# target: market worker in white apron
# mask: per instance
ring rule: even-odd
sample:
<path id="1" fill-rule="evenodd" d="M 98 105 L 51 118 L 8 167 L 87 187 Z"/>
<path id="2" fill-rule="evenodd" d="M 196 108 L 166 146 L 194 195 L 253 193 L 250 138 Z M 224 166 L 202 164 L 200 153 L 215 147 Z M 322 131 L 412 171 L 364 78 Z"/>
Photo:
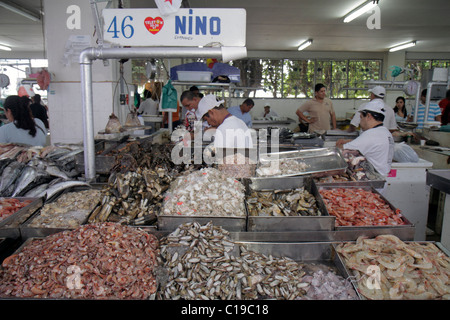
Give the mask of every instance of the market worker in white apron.
<path id="1" fill-rule="evenodd" d="M 214 95 L 205 95 L 198 104 L 197 115 L 199 119 L 206 120 L 210 126 L 217 128 L 214 137 L 214 147 L 219 148 L 253 148 L 253 142 L 251 134 L 252 130 L 248 128 L 244 121 L 230 114 L 223 104 L 223 100 L 218 101 Z"/>
<path id="2" fill-rule="evenodd" d="M 343 153 L 358 151 L 371 163 L 380 174 L 387 176 L 390 172 L 392 160 L 394 152 L 394 142 L 391 132 L 382 124 L 386 114 L 386 110 L 383 101 L 379 99 L 374 99 L 365 105 L 363 109 L 358 111 L 360 118 L 360 125 L 363 131 L 362 134 L 355 139 L 347 143 L 343 144 Z M 341 147 L 338 143 L 337 147 Z"/>

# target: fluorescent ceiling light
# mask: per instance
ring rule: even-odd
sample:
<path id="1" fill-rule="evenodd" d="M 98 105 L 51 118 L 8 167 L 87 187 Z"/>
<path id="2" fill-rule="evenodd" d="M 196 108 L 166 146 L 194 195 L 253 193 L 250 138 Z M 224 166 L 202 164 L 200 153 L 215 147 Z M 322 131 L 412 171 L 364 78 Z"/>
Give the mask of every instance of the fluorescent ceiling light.
<path id="1" fill-rule="evenodd" d="M 10 1 L 0 1 L 0 6 L 13 12 L 23 16 L 29 19 L 37 22 L 41 19 L 39 15 L 33 12 L 14 3 Z"/>
<path id="2" fill-rule="evenodd" d="M 307 40 L 301 44 L 300 45 L 298 48 L 298 51 L 300 51 L 311 45 L 313 41 L 314 40 L 311 39 Z"/>
<path id="3" fill-rule="evenodd" d="M 0 50 L 9 51 L 13 50 L 9 47 L 4 45 L 0 45 Z"/>
<path id="4" fill-rule="evenodd" d="M 416 45 L 416 41 L 412 41 L 407 43 L 395 46 L 389 49 L 389 52 L 393 52 L 397 51 L 411 47 L 412 47 Z"/>
<path id="5" fill-rule="evenodd" d="M 375 1 L 371 0 L 369 1 L 364 3 L 346 15 L 344 19 L 344 23 L 347 23 L 351 21 L 370 10 L 377 6 L 378 2 L 379 1 Z"/>

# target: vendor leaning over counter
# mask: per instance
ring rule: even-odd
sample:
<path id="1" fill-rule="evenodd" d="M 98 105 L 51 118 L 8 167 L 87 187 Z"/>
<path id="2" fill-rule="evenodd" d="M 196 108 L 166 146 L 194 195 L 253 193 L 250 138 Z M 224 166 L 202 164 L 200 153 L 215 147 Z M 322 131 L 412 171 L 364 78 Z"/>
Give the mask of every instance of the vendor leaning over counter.
<path id="1" fill-rule="evenodd" d="M 357 138 L 349 142 L 345 143 L 347 140 L 340 139 L 336 142 L 336 146 L 344 149 L 342 154 L 351 153 L 358 150 L 374 167 L 378 172 L 384 176 L 387 176 L 390 171 L 394 152 L 394 141 L 392 135 L 388 129 L 382 125 L 386 114 L 384 103 L 381 99 L 374 99 L 365 105 L 362 110 L 358 110 L 360 118 L 360 125 L 363 131 Z"/>
<path id="2" fill-rule="evenodd" d="M 230 113 L 228 111 L 223 104 L 223 100 L 218 101 L 214 95 L 206 95 L 201 100 L 198 105 L 197 115 L 199 119 L 207 121 L 210 126 L 217 127 L 214 138 L 214 148 L 253 148 L 253 142 L 251 134 L 251 131 L 243 121 Z"/>

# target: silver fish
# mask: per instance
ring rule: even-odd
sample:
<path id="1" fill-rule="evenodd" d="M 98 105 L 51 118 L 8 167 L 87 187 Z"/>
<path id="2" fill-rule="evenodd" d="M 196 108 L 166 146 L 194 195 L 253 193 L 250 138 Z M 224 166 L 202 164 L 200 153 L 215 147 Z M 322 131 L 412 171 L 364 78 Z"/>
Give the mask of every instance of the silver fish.
<path id="1" fill-rule="evenodd" d="M 63 178 L 64 180 L 68 180 L 70 179 L 68 175 L 59 168 L 58 166 L 54 165 L 50 165 L 45 168 L 45 171 L 52 176 Z"/>
<path id="2" fill-rule="evenodd" d="M 41 194 L 37 196 L 42 198 L 45 194 L 47 199 L 51 198 L 51 197 L 60 192 L 64 190 L 72 187 L 81 186 L 90 186 L 90 184 L 82 181 L 68 180 L 69 181 L 65 181 L 57 183 L 51 186 L 45 191 Z"/>
<path id="3" fill-rule="evenodd" d="M 14 191 L 12 194 L 12 197 L 18 196 L 22 190 L 23 190 L 30 184 L 35 180 L 38 175 L 38 171 L 35 167 L 27 166 L 23 169 L 23 170 L 19 178 L 17 179 Z"/>
<path id="4" fill-rule="evenodd" d="M 1 179 L 0 184 L 0 193 L 4 196 L 9 196 L 9 194 L 2 194 L 6 192 L 9 187 L 14 185 L 14 183 L 19 176 L 23 169 L 25 165 L 23 163 L 15 161 L 16 162 L 13 162 L 9 165 L 3 170 Z"/>
<path id="5" fill-rule="evenodd" d="M 42 184 L 41 184 L 28 191 L 24 196 L 24 197 L 28 197 L 32 198 L 39 197 L 39 195 L 44 194 L 47 189 L 49 185 L 48 183 L 44 183 Z"/>

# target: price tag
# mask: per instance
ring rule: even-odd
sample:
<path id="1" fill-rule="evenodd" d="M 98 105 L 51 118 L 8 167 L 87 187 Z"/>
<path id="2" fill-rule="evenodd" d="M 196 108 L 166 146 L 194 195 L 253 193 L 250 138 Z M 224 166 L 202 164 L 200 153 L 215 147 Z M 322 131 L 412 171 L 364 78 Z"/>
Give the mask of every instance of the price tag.
<path id="1" fill-rule="evenodd" d="M 175 14 L 168 16 L 163 16 L 158 9 L 103 9 L 104 27 L 104 41 L 125 46 L 205 46 L 212 43 L 219 43 L 223 46 L 246 46 L 246 9 L 181 9 Z"/>

